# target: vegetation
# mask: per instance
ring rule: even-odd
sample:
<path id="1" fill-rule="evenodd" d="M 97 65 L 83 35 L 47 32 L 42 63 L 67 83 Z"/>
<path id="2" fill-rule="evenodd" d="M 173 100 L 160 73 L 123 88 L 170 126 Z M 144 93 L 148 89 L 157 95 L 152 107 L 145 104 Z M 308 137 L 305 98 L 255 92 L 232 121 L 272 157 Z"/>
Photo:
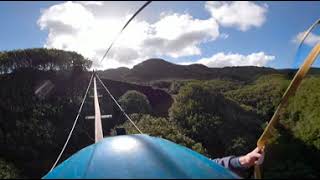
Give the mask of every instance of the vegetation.
<path id="1" fill-rule="evenodd" d="M 12 179 L 21 178 L 19 174 L 19 170 L 11 163 L 4 161 L 6 160 L 0 159 L 0 178 L 3 179 Z"/>
<path id="2" fill-rule="evenodd" d="M 289 80 L 284 77 L 283 75 L 279 74 L 272 74 L 270 75 L 266 75 L 259 78 L 253 83 L 245 86 L 241 88 L 226 92 L 225 95 L 230 98 L 235 100 L 238 103 L 249 110 L 251 110 L 261 116 L 262 120 L 266 121 L 270 119 L 274 112 L 276 107 L 279 103 L 281 97 L 285 90 L 289 84 Z"/>
<path id="3" fill-rule="evenodd" d="M 92 64 L 92 62 L 86 59 L 82 56 L 74 52 L 70 52 L 66 53 L 62 50 L 50 49 L 45 49 L 39 48 L 37 49 L 30 49 L 10 51 L 4 52 L 0 52 L 0 74 L 7 73 L 11 72 L 18 69 L 29 68 L 47 71 L 50 70 L 68 70 L 76 68 L 80 68 L 82 70 L 89 68 Z"/>
<path id="4" fill-rule="evenodd" d="M 320 150 L 320 112 L 318 108 L 320 105 L 320 94 L 319 90 L 320 86 L 320 80 L 319 76 L 312 76 L 304 81 L 297 92 L 294 98 L 292 98 L 290 103 L 288 109 L 284 115 L 283 121 L 292 131 L 294 136 L 299 139 L 306 143 L 306 145 L 311 146 L 319 150 Z"/>
<path id="5" fill-rule="evenodd" d="M 190 138 L 185 134 L 185 130 L 181 128 L 173 122 L 168 121 L 166 118 L 157 117 L 149 116 L 151 115 L 136 114 L 132 114 L 131 117 L 135 123 L 143 133 L 153 136 L 159 137 L 170 140 L 176 143 L 190 148 L 200 153 L 205 154 L 206 154 L 206 151 L 202 144 L 197 142 Z M 138 133 L 131 123 L 127 121 L 119 127 L 124 127 L 127 131 L 128 134 L 134 134 Z"/>
<path id="6" fill-rule="evenodd" d="M 151 107 L 148 98 L 143 94 L 137 91 L 131 90 L 132 91 L 128 91 L 123 95 L 119 98 L 119 103 L 126 112 L 131 114 L 132 113 L 140 113 L 147 114 L 151 112 Z"/>
<path id="7" fill-rule="evenodd" d="M 139 64 L 135 65 L 132 69 L 128 69 L 120 68 L 102 71 L 98 72 L 101 76 L 101 77 L 130 82 L 143 83 L 153 84 L 153 82 L 158 81 L 187 80 L 191 80 L 195 79 L 200 80 L 223 79 L 231 80 L 248 81 L 252 81 L 256 79 L 256 77 L 267 74 L 272 74 L 280 72 L 280 71 L 270 68 L 249 66 L 245 67 L 236 67 L 214 68 L 209 68 L 201 64 L 183 65 L 174 64 L 166 61 L 162 59 L 153 59 L 149 59 Z M 162 86 L 166 84 L 164 84 L 157 84 Z"/>
<path id="8" fill-rule="evenodd" d="M 71 127 L 74 119 L 76 115 L 89 80 L 90 75 L 87 70 L 89 62 L 81 56 L 77 55 L 83 63 L 76 66 L 61 65 L 62 69 L 58 68 L 48 69 L 37 68 L 37 66 L 18 66 L 0 75 L 0 82 L 1 86 L 0 91 L 0 157 L 5 158 L 8 163 L 14 163 L 20 171 L 22 176 L 28 178 L 39 178 L 45 175 L 51 167 L 60 151 Z M 160 90 L 155 90 L 149 87 L 113 81 L 102 79 L 116 99 L 129 90 L 136 90 L 148 96 L 148 100 L 153 109 L 158 116 L 166 114 L 172 100 L 168 94 Z M 82 148 L 94 142 L 93 132 L 93 124 L 89 121 L 85 119 L 85 116 L 93 114 L 92 100 L 88 97 L 84 106 L 73 135 L 66 150 L 61 159 L 64 160 L 68 157 Z M 103 125 L 105 135 L 112 128 L 126 119 L 121 114 L 118 109 L 103 91 L 98 93 L 103 95 L 101 102 L 101 109 L 104 114 L 112 114 L 113 118 Z M 58 50 L 36 49 L 29 49 L 30 60 L 39 56 L 39 51 L 44 53 L 42 59 L 44 64 L 51 59 L 50 53 L 57 51 L 61 59 L 71 57 L 72 52 L 67 52 Z M 53 88 L 44 97 L 40 97 L 35 94 L 36 90 L 47 81 L 52 82 Z M 19 53 L 25 53 L 21 50 L 10 52 L 13 57 L 25 57 Z M 10 59 L 5 61 L 20 61 L 20 59 Z M 7 65 L 1 64 L 1 68 L 5 70 Z M 58 64 L 58 62 L 53 62 L 53 64 Z M 3 55 L 8 52 L 2 52 Z M 6 59 L 0 59 L 1 62 Z"/>
<path id="9" fill-rule="evenodd" d="M 164 138 L 190 148 L 211 158 L 220 157 L 228 155 L 241 155 L 253 149 L 260 134 L 273 113 L 292 77 L 291 70 L 281 71 L 264 68 L 252 67 L 212 69 L 197 65 L 185 66 L 173 65 L 159 60 L 152 62 L 145 62 L 132 69 L 121 68 L 121 79 L 127 81 L 132 79 L 126 79 L 129 73 L 136 82 L 142 82 L 162 89 L 154 89 L 149 86 L 109 80 L 118 77 L 116 69 L 111 72 L 112 78 L 102 78 L 111 92 L 143 132 L 155 136 Z M 0 53 L 0 82 L 1 86 L 0 91 L 0 178 L 39 178 L 47 173 L 61 149 L 74 120 L 90 75 L 87 71 L 92 62 L 75 53 L 51 49 L 28 49 Z M 320 109 L 320 76 L 315 72 L 303 81 L 294 98 L 290 100 L 287 107 L 281 114 L 281 122 L 270 145 L 266 148 L 266 156 L 264 166 L 264 178 L 280 178 L 320 177 Z M 93 115 L 92 101 L 88 98 L 69 144 L 61 160 L 64 160 L 80 149 L 93 143 L 93 123 L 84 119 L 85 115 Z M 128 133 L 137 133 L 133 126 L 125 119 L 109 97 L 101 91 L 102 97 L 100 106 L 103 114 L 112 114 L 113 118 L 103 125 L 105 134 L 115 127 L 125 127 Z M 36 96 L 35 91 L 46 81 L 51 82 L 53 87 L 42 97 Z M 168 73 L 158 70 L 164 67 L 168 68 Z"/>
<path id="10" fill-rule="evenodd" d="M 188 135 L 197 141 L 202 142 L 212 156 L 219 157 L 227 155 L 231 153 L 239 155 L 249 151 L 254 146 L 257 136 L 262 129 L 261 128 L 257 116 L 249 112 L 247 112 L 234 102 L 225 98 L 221 93 L 214 91 L 210 85 L 200 82 L 193 82 L 184 86 L 181 89 L 175 99 L 175 101 L 169 111 L 170 120 L 175 122 L 187 130 Z"/>

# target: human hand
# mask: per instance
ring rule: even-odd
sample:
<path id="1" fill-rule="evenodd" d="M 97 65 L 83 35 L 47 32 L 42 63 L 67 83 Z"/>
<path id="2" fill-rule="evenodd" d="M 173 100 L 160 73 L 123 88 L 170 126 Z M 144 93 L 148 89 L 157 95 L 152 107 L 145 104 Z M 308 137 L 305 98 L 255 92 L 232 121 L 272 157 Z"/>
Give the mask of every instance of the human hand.
<path id="1" fill-rule="evenodd" d="M 261 165 L 263 163 L 264 157 L 264 152 L 261 148 L 260 150 L 258 147 L 256 148 L 251 152 L 243 156 L 239 157 L 239 161 L 242 166 L 246 167 L 250 167 L 254 165 Z"/>

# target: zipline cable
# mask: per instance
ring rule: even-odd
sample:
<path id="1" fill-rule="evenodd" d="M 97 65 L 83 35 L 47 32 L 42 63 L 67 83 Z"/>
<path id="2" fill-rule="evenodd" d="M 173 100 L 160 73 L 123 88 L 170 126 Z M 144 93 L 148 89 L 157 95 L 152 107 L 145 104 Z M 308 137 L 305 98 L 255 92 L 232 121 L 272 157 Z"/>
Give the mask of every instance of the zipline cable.
<path id="1" fill-rule="evenodd" d="M 130 19 L 129 19 L 121 30 L 113 40 L 111 44 L 109 46 L 107 50 L 100 61 L 100 63 L 102 62 L 104 58 L 105 58 L 115 42 L 119 37 L 120 35 L 123 31 L 134 18 L 148 5 L 153 1 L 147 1 L 144 5 L 139 8 L 138 11 L 136 11 Z"/>
<path id="2" fill-rule="evenodd" d="M 114 97 L 110 92 L 103 82 L 102 81 L 96 73 L 96 77 L 97 77 L 99 81 L 107 92 L 112 99 L 119 108 L 121 111 L 126 117 L 133 125 L 137 130 L 140 134 L 144 134 L 143 133 L 132 120 L 123 109 Z"/>
<path id="3" fill-rule="evenodd" d="M 82 102 L 78 111 L 78 113 L 75 119 L 71 130 L 70 131 L 66 141 L 59 155 L 49 172 L 51 172 L 53 170 L 60 159 L 70 139 L 77 122 L 79 117 L 82 110 L 83 105 L 87 96 L 90 86 L 92 82 L 93 77 L 93 73 L 92 73 L 89 83 L 84 96 L 82 100 Z"/>
<path id="4" fill-rule="evenodd" d="M 92 81 L 93 75 L 94 77 L 94 71 L 91 76 L 90 81 L 87 88 L 86 92 L 81 104 L 77 115 L 71 130 L 65 143 L 57 159 L 51 169 L 50 172 L 53 170 L 60 159 L 70 139 L 76 124 L 82 109 L 84 103 L 87 96 L 88 91 Z M 115 42 L 123 31 L 136 16 L 148 5 L 153 1 L 148 1 L 141 7 L 140 7 L 126 23 L 124 26 L 114 39 L 108 48 L 104 55 L 100 61 L 101 63 L 112 47 Z M 122 108 L 114 98 L 113 96 L 107 88 L 103 83 L 98 76 L 97 76 L 99 80 L 110 96 L 118 106 L 123 113 L 129 120 L 139 132 L 139 133 L 143 134 L 142 132 L 135 124 L 131 119 L 124 111 Z"/>
<path id="5" fill-rule="evenodd" d="M 129 24 L 144 8 L 149 5 L 152 1 L 148 1 L 140 7 L 126 23 L 121 30 L 113 40 L 109 46 L 107 50 L 101 59 L 100 62 L 101 63 L 107 55 L 110 50 L 117 39 L 118 39 L 120 35 Z M 96 76 L 105 89 L 109 95 L 113 100 L 122 112 L 127 118 L 134 126 L 140 134 L 144 134 L 142 132 L 131 119 L 125 112 L 122 108 L 118 103 L 114 97 L 98 76 L 96 73 Z"/>

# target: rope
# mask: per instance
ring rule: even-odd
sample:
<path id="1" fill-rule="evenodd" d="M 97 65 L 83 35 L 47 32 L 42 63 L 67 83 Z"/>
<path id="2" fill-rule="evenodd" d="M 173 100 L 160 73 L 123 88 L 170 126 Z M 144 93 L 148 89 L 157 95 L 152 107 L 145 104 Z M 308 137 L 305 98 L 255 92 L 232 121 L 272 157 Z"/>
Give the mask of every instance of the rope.
<path id="1" fill-rule="evenodd" d="M 96 73 L 96 77 L 97 77 L 99 81 L 105 89 L 109 95 L 115 103 L 119 108 L 121 111 L 126 117 L 133 125 L 137 130 L 140 134 L 144 134 L 143 133 L 136 125 L 127 114 L 120 105 L 114 97 L 110 92 L 108 89 L 101 80 L 97 74 Z"/>
<path id="2" fill-rule="evenodd" d="M 290 97 L 294 95 L 299 86 L 303 79 L 306 75 L 314 62 L 320 53 L 320 43 L 318 42 L 313 48 L 306 58 L 296 74 L 283 95 L 279 104 L 271 119 L 268 124 L 263 133 L 260 137 L 257 142 L 257 146 L 261 149 L 264 149 L 269 140 L 272 136 L 272 130 L 275 126 L 277 122 L 278 123 L 280 115 L 280 111 L 286 106 L 288 101 Z M 320 19 L 318 19 L 304 34 L 304 35 L 299 45 L 298 49 L 301 47 L 307 37 L 314 28 L 316 25 L 320 24 Z M 260 165 L 255 165 L 254 168 L 254 175 L 255 179 L 261 179 L 261 172 Z"/>
<path id="3" fill-rule="evenodd" d="M 86 92 L 81 104 L 77 115 L 71 130 L 70 131 L 67 139 L 57 159 L 51 169 L 50 172 L 53 170 L 60 159 L 70 139 L 74 129 L 79 117 L 84 103 L 87 96 L 88 91 L 91 84 L 94 73 L 92 73 L 90 80 L 90 81 L 86 90 Z M 108 48 L 104 55 L 100 61 L 101 63 L 106 56 L 115 42 L 118 38 L 122 32 L 135 17 L 149 4 L 151 3 L 151 1 L 147 1 L 143 6 L 139 8 L 137 12 L 129 19 L 121 30 L 117 35 Z M 135 124 L 131 119 L 124 111 L 107 88 L 103 83 L 98 76 L 97 76 L 100 82 L 106 90 L 110 96 L 118 106 L 122 112 L 129 120 L 139 132 L 139 133 L 143 134 L 142 132 Z"/>
<path id="4" fill-rule="evenodd" d="M 119 37 L 120 35 L 133 19 L 148 5 L 153 1 L 147 1 L 144 5 L 140 7 L 126 23 L 121 30 L 113 40 L 109 46 L 107 50 L 101 59 L 100 62 L 102 62 L 104 58 L 105 58 L 115 42 Z M 105 89 L 109 95 L 113 100 L 115 103 L 126 117 L 134 126 L 140 134 L 144 134 L 142 132 L 135 124 L 131 119 L 125 112 L 114 97 L 113 96 L 108 89 L 101 80 L 96 73 L 96 76 Z"/>
<path id="5" fill-rule="evenodd" d="M 53 170 L 60 159 L 70 139 L 74 129 L 79 117 L 84 103 L 88 93 L 89 89 L 90 86 L 92 81 L 93 76 L 93 72 L 90 79 L 90 81 L 86 90 L 86 92 L 84 96 L 76 117 L 71 130 L 70 131 L 66 141 L 59 155 L 54 164 L 50 170 L 49 172 L 51 172 Z"/>
<path id="6" fill-rule="evenodd" d="M 101 63 L 103 60 L 106 56 L 115 42 L 119 37 L 122 32 L 135 17 L 149 4 L 153 1 L 147 1 L 143 6 L 139 8 L 137 12 L 130 18 L 121 30 L 113 40 L 109 47 L 108 48 L 104 55 L 100 61 Z"/>
<path id="7" fill-rule="evenodd" d="M 298 48 L 299 49 L 302 45 L 307 37 L 310 33 L 316 26 L 316 25 L 320 24 L 320 19 L 318 19 L 314 24 L 310 26 L 308 30 L 306 31 L 305 32 L 302 38 Z"/>

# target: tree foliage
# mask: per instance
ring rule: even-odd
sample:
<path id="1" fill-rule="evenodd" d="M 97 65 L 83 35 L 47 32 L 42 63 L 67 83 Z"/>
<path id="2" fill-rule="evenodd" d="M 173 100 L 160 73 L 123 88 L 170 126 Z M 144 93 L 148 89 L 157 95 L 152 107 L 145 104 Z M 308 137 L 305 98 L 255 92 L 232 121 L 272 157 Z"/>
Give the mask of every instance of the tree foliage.
<path id="1" fill-rule="evenodd" d="M 0 159 L 0 179 L 14 179 L 21 178 L 19 173 L 20 173 L 19 171 L 13 164 L 6 161 L 2 159 Z"/>
<path id="2" fill-rule="evenodd" d="M 190 148 L 200 153 L 205 154 L 206 154 L 206 151 L 202 144 L 197 142 L 189 137 L 185 134 L 185 130 L 181 128 L 173 122 L 169 122 L 166 118 L 156 117 L 154 117 L 150 115 L 136 114 L 132 114 L 131 116 L 133 120 L 139 128 L 143 133 L 148 134 L 152 136 L 159 137 L 170 140 L 176 143 Z M 134 126 L 128 121 L 127 121 L 122 125 L 119 127 L 124 127 L 127 131 L 128 134 L 133 134 L 138 133 Z"/>
<path id="3" fill-rule="evenodd" d="M 320 103 L 320 94 L 319 90 L 320 86 L 320 76 L 313 76 L 304 80 L 295 95 L 290 101 L 286 111 L 283 116 L 283 122 L 286 126 L 292 130 L 294 136 L 300 139 L 308 145 L 320 150 L 320 109 L 319 111 Z"/>
<path id="4" fill-rule="evenodd" d="M 119 98 L 119 103 L 127 113 L 131 114 L 132 113 L 142 113 L 146 114 L 151 112 L 151 108 L 150 103 L 147 97 L 143 94 L 139 92 L 134 90 L 129 90 L 131 91 L 128 91 Z"/>
<path id="5" fill-rule="evenodd" d="M 226 96 L 237 101 L 241 106 L 246 108 L 255 112 L 261 116 L 264 121 L 266 121 L 270 119 L 274 112 L 275 108 L 279 103 L 282 96 L 285 90 L 289 84 L 289 80 L 283 75 L 277 74 L 268 75 L 262 76 L 255 81 L 251 84 L 246 85 L 241 88 L 229 91 L 225 93 Z"/>
<path id="6" fill-rule="evenodd" d="M 245 111 L 233 101 L 227 99 L 220 93 L 214 90 L 208 83 L 196 82 L 191 82 L 181 88 L 178 95 L 176 96 L 175 101 L 169 111 L 170 120 L 175 122 L 185 129 L 190 137 L 191 137 L 198 141 L 202 142 L 212 156 L 221 156 L 226 155 L 229 153 L 235 154 L 236 153 L 243 153 L 249 150 L 254 142 L 259 131 L 261 131 L 260 127 L 260 123 L 255 115 Z M 239 145 L 237 146 L 231 146 L 236 140 Z M 239 141 L 239 136 L 243 137 L 243 139 Z M 236 151 L 235 147 L 238 148 Z"/>
<path id="7" fill-rule="evenodd" d="M 85 58 L 81 55 L 75 52 L 66 52 L 61 50 L 53 49 L 35 48 L 33 49 L 25 49 L 12 51 L 8 51 L 0 52 L 0 74 L 13 72 L 15 70 L 28 68 L 42 70 L 85 70 L 91 67 L 92 62 Z"/>

